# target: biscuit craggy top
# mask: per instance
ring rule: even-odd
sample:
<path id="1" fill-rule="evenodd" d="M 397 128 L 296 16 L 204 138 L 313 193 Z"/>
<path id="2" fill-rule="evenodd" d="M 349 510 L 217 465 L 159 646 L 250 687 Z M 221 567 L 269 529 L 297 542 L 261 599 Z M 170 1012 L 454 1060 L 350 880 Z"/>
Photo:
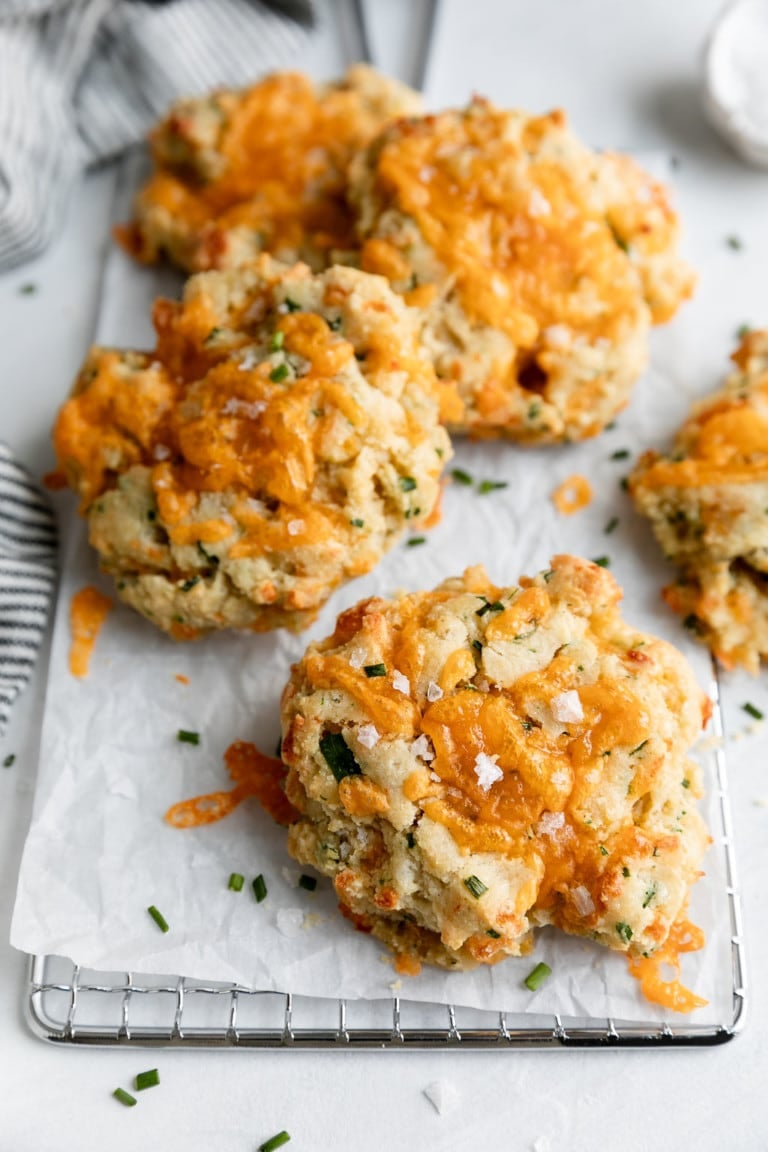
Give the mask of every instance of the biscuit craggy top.
<path id="1" fill-rule="evenodd" d="M 358 209 L 363 268 L 385 274 L 408 301 L 427 309 L 426 334 L 441 374 L 457 378 L 468 411 L 462 426 L 476 434 L 506 435 L 523 440 L 556 440 L 594 435 L 627 400 L 628 389 L 643 369 L 647 325 L 668 319 L 692 289 L 692 274 L 676 256 L 677 222 L 664 189 L 625 156 L 592 153 L 568 130 L 563 112 L 533 118 L 477 99 L 467 109 L 398 122 L 387 129 L 353 165 L 351 195 Z"/>
<path id="2" fill-rule="evenodd" d="M 347 171 L 352 155 L 395 117 L 420 111 L 419 94 L 361 64 L 336 83 L 317 85 L 300 72 L 277 73 L 242 91 L 220 90 L 209 95 L 178 102 L 152 132 L 150 143 L 157 170 L 136 199 L 135 222 L 120 234 L 131 251 L 142 260 L 154 262 L 163 251 L 188 271 L 232 267 L 265 251 L 286 260 L 307 259 L 314 267 L 325 267 L 333 250 L 355 248 L 353 217 L 345 198 Z"/>
<path id="3" fill-rule="evenodd" d="M 342 904 L 359 923 L 397 949 L 436 963 L 465 966 L 518 954 L 529 946 L 529 928 L 547 923 L 638 955 L 663 943 L 696 877 L 708 836 L 694 803 L 699 794 L 699 773 L 686 754 L 708 714 L 708 703 L 683 657 L 667 643 L 639 633 L 619 618 L 620 589 L 609 573 L 589 562 L 561 555 L 550 570 L 513 587 L 495 587 L 480 567 L 427 593 L 413 593 L 393 602 L 371 599 L 340 615 L 334 636 L 311 647 L 293 672 L 283 704 L 283 757 L 289 768 L 287 795 L 303 815 L 288 833 L 293 855 L 332 876 Z"/>
<path id="4" fill-rule="evenodd" d="M 304 265 L 289 269 L 263 256 L 256 264 L 233 272 L 202 274 L 188 281 L 182 303 L 159 300 L 154 311 L 158 338 L 154 354 L 93 348 L 70 399 L 59 413 L 54 435 L 58 458 L 89 519 L 91 540 L 124 599 L 180 637 L 205 628 L 308 624 L 337 583 L 369 570 L 408 526 L 422 525 L 436 507 L 441 471 L 450 454 L 449 439 L 439 423 L 440 392 L 429 362 L 418 347 L 416 319 L 382 279 L 340 267 L 314 278 Z"/>

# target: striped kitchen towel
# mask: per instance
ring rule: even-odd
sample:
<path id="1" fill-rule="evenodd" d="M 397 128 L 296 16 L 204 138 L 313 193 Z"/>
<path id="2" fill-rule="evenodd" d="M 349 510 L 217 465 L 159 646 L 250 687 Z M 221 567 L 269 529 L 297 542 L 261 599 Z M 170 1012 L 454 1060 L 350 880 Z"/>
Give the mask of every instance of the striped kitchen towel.
<path id="1" fill-rule="evenodd" d="M 196 94 L 219 85 L 245 85 L 267 71 L 298 64 L 312 17 L 309 0 L 175 0 L 165 3 L 125 0 L 0 0 L 0 269 L 20 263 L 39 252 L 51 238 L 79 173 L 86 165 L 111 157 L 143 138 L 151 125 L 177 96 Z"/>
<path id="2" fill-rule="evenodd" d="M 13 703 L 29 680 L 44 635 L 56 577 L 56 529 L 51 509 L 43 493 L 33 484 L 25 470 L 17 464 L 7 446 L 0 442 L 0 738 L 5 731 Z"/>

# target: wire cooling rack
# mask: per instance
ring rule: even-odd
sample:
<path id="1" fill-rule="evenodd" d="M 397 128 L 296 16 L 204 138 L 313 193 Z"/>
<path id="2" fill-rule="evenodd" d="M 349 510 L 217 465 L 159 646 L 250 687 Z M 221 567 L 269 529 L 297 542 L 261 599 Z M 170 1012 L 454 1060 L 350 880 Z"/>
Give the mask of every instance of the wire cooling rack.
<path id="1" fill-rule="evenodd" d="M 30 1028 L 38 1037 L 62 1045 L 298 1049 L 328 1048 L 411 1049 L 417 1048 L 504 1049 L 594 1047 L 698 1046 L 720 1044 L 732 1038 L 744 1026 L 747 998 L 741 907 L 734 852 L 717 669 L 714 663 L 712 684 L 715 778 L 713 782 L 721 826 L 713 834 L 723 850 L 731 948 L 732 1009 L 730 1018 L 715 1025 L 697 1025 L 689 1022 L 649 1023 L 491 1012 L 402 1000 L 352 1001 L 299 997 L 286 993 L 264 992 L 231 983 L 200 982 L 186 978 L 95 972 L 60 957 L 45 955 L 31 957 L 24 1007 Z"/>

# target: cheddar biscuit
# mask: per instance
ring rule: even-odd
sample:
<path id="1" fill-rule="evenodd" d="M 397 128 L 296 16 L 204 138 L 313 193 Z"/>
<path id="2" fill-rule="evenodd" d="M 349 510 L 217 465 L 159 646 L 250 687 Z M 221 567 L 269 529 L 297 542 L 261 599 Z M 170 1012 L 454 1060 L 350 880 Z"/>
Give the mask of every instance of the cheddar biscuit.
<path id="1" fill-rule="evenodd" d="M 722 389 L 697 404 L 677 434 L 670 454 L 644 453 L 629 480 L 630 491 L 639 510 L 648 517 L 665 554 L 683 568 L 679 581 L 664 590 L 666 602 L 683 615 L 692 633 L 708 644 L 727 667 L 738 664 L 755 673 L 768 650 L 768 330 L 747 333 L 733 357 L 736 367 Z"/>
<path id="2" fill-rule="evenodd" d="M 357 208 L 363 268 L 384 274 L 409 302 L 425 310 L 424 336 L 440 376 L 456 381 L 466 408 L 464 418 L 452 430 L 533 443 L 577 440 L 597 434 L 625 404 L 646 363 L 649 326 L 669 318 L 692 290 L 692 274 L 675 254 L 678 227 L 665 190 L 626 157 L 591 152 L 569 131 L 562 111 L 539 117 L 499 109 L 477 98 L 465 110 L 400 121 L 387 129 L 354 161 L 349 194 Z"/>
<path id="3" fill-rule="evenodd" d="M 209 95 L 177 102 L 149 138 L 156 171 L 136 197 L 133 223 L 118 233 L 131 252 L 144 262 L 155 262 L 163 253 L 188 272 L 235 267 L 265 251 L 290 263 L 303 259 L 318 270 L 330 264 L 334 253 L 356 248 L 352 215 L 346 199 L 347 170 L 353 154 L 395 117 L 420 111 L 418 93 L 359 64 L 336 83 L 317 85 L 300 73 L 277 73 L 242 91 L 220 90 Z"/>
<path id="4" fill-rule="evenodd" d="M 286 795 L 302 815 L 289 829 L 289 851 L 332 879 L 344 913 L 400 953 L 442 966 L 464 968 L 524 953 L 532 946 L 532 929 L 548 923 L 635 956 L 659 948 L 684 906 L 709 839 L 694 801 L 700 796 L 699 768 L 686 755 L 708 713 L 708 703 L 685 660 L 674 648 L 625 624 L 619 614 L 620 589 L 611 575 L 597 565 L 569 556 L 557 556 L 550 569 L 511 587 L 495 587 L 480 567 L 428 591 L 389 601 L 372 598 L 341 614 L 333 636 L 312 645 L 293 670 L 282 703 L 282 756 L 288 768 Z"/>
<path id="5" fill-rule="evenodd" d="M 94 347 L 57 421 L 54 436 L 59 465 L 78 494 L 101 565 L 114 576 L 119 596 L 160 627 L 181 639 L 216 628 L 305 628 L 338 584 L 370 570 L 409 527 L 424 526 L 439 499 L 441 470 L 451 455 L 448 436 L 439 422 L 439 395 L 433 369 L 419 347 L 416 318 L 382 279 L 340 266 L 315 277 L 303 264 L 289 269 L 265 256 L 249 267 L 191 277 L 180 303 L 160 299 L 155 306 L 157 346 L 152 355 Z"/>

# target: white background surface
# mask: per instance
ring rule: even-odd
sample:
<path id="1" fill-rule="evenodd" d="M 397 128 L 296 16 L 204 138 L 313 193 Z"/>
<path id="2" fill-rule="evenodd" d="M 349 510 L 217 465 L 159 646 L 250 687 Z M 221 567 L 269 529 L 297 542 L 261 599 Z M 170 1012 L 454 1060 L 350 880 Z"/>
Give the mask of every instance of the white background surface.
<path id="1" fill-rule="evenodd" d="M 493 1142 L 502 1149 L 621 1149 L 764 1149 L 768 1144 L 768 1124 L 762 1099 L 768 1065 L 768 984 L 768 931 L 761 889 L 768 866 L 768 811 L 754 802 L 768 796 L 764 740 L 754 736 L 727 745 L 752 981 L 750 1015 L 745 1033 L 726 1046 L 702 1051 L 584 1053 L 218 1053 L 55 1050 L 30 1037 L 20 1017 L 26 960 L 6 945 L 16 874 L 31 807 L 41 709 L 41 676 L 19 705 L 0 755 L 17 754 L 15 767 L 0 774 L 0 1152 L 152 1148 L 249 1152 L 275 1131 L 287 1127 L 296 1150 L 467 1149 Z M 741 322 L 768 322 L 767 292 L 755 294 L 755 278 L 768 277 L 768 178 L 741 167 L 714 137 L 698 111 L 697 64 L 706 30 L 719 5 L 711 0 L 648 0 L 632 5 L 601 0 L 442 0 L 428 85 L 434 102 L 460 102 L 471 89 L 539 111 L 563 103 L 579 133 L 590 142 L 639 150 L 659 147 L 680 156 L 678 182 L 688 255 L 705 272 L 695 301 L 675 323 L 681 388 L 713 385 L 721 375 L 734 330 Z M 93 328 L 113 178 L 107 171 L 89 179 L 73 202 L 61 240 L 41 261 L 0 278 L 3 374 L 0 389 L 0 435 L 37 471 L 51 466 L 48 433 L 54 412 L 82 358 Z M 395 72 L 410 54 L 406 0 L 377 0 L 372 25 L 381 63 Z M 760 681 L 731 677 L 727 691 L 733 732 L 744 728 L 743 700 L 768 707 L 765 673 Z M 163 1085 L 142 1097 L 139 1108 L 124 1111 L 109 1096 L 115 1085 L 129 1086 L 135 1071 L 158 1065 Z M 328 25 L 305 66 L 319 75 L 331 75 L 344 63 Z M 459 1107 L 439 1118 L 420 1091 L 432 1080 L 448 1081 L 458 1090 Z M 724 241 L 735 232 L 746 246 L 735 254 Z M 18 295 L 21 283 L 37 283 L 37 295 Z"/>

